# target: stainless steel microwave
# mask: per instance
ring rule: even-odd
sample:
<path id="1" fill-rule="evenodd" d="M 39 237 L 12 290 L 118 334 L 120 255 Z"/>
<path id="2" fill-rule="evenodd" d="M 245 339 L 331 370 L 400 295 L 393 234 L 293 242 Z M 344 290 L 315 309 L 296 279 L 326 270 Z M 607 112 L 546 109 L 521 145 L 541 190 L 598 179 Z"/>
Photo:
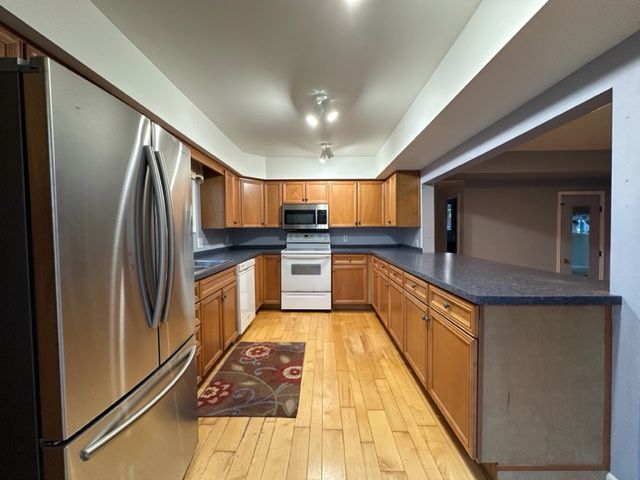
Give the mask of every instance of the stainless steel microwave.
<path id="1" fill-rule="evenodd" d="M 324 203 L 316 204 L 283 204 L 282 209 L 282 221 L 283 229 L 288 230 L 328 230 L 329 226 L 329 217 L 328 204 Z"/>

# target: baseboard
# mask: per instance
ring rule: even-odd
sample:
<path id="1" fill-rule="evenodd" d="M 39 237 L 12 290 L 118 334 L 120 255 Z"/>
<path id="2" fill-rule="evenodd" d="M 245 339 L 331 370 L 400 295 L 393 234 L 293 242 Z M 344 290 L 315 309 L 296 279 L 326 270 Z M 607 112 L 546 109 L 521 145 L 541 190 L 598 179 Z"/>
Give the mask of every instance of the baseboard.
<path id="1" fill-rule="evenodd" d="M 607 472 L 606 479 L 604 480 L 618 480 L 616 476 L 609 472 L 608 474 Z"/>

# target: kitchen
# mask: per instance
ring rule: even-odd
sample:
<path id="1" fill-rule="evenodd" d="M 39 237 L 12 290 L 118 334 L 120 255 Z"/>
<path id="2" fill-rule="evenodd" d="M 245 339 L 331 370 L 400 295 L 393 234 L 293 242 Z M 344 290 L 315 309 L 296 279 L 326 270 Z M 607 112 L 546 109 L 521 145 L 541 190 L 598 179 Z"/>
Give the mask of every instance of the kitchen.
<path id="1" fill-rule="evenodd" d="M 363 46 L 340 35 L 308 39 L 345 48 L 325 77 L 310 52 L 287 99 L 247 88 L 250 72 L 213 75 L 211 89 L 188 83 L 198 75 L 176 73 L 185 45 L 207 51 L 182 29 L 171 49 L 153 25 L 176 17 L 164 3 L 142 23 L 144 0 L 128 8 L 115 2 L 57 0 L 51 3 L 0 2 L 3 56 L 34 58 L 30 63 L 2 60 L 2 144 L 8 159 L 2 185 L 8 229 L 5 241 L 2 319 L 24 318 L 11 324 L 1 347 L 11 365 L 3 377 L 12 394 L 3 398 L 6 437 L 16 439 L 0 469 L 6 478 L 486 478 L 637 479 L 635 401 L 640 394 L 634 379 L 637 302 L 632 208 L 637 205 L 637 141 L 631 124 L 638 111 L 637 5 L 629 1 L 609 10 L 597 3 L 527 2 L 524 9 L 484 0 L 439 10 L 448 20 L 425 71 L 398 55 L 406 74 L 377 92 L 393 102 L 356 104 L 355 82 L 388 77 L 367 68 L 392 65 L 391 47 L 407 51 L 407 39 L 360 60 L 361 74 L 336 74 Z M 510 238 L 521 217 L 541 218 L 523 206 L 502 209 L 485 192 L 511 199 L 528 189 L 542 194 L 542 184 L 553 195 L 570 192 L 600 195 L 594 204 L 572 203 L 577 234 L 603 232 L 588 254 L 587 279 L 560 232 L 563 197 L 545 211 L 544 250 L 538 226 Z M 213 45 L 237 40 L 236 48 L 217 49 L 206 69 L 242 58 L 249 67 L 288 71 L 271 49 L 287 42 L 259 18 L 222 5 L 199 6 L 186 13 L 195 22 L 208 7 L 237 26 L 248 20 L 266 44 L 243 45 L 232 26 L 206 30 Z M 261 356 L 288 359 L 271 377 L 287 396 L 270 414 L 231 407 L 229 374 Z M 513 30 L 495 43 L 480 72 L 457 71 L 470 81 L 455 92 L 440 88 L 442 114 L 434 115 L 430 86 L 475 42 L 472 28 L 489 29 L 499 13 Z M 367 30 L 392 12 L 374 2 L 335 1 L 316 20 L 332 32 L 359 31 L 368 39 L 393 38 L 399 29 Z M 606 142 L 538 148 L 527 144 L 587 116 L 607 116 Z M 543 40 L 564 45 L 562 62 L 547 65 L 544 45 L 534 57 L 522 53 Z M 508 80 L 526 58 L 540 66 L 530 83 Z M 433 4 L 398 9 L 396 21 L 408 22 Z M 281 6 L 261 13 L 275 23 L 289 16 Z M 304 9 L 287 4 L 298 23 L 313 22 Z M 401 97 L 391 95 L 400 80 L 414 83 Z M 509 94 L 499 99 L 492 86 L 498 81 Z M 570 18 L 570 26 L 559 33 L 554 22 Z M 359 109 L 377 105 L 379 117 Z M 269 116 L 287 110 L 286 122 Z"/>

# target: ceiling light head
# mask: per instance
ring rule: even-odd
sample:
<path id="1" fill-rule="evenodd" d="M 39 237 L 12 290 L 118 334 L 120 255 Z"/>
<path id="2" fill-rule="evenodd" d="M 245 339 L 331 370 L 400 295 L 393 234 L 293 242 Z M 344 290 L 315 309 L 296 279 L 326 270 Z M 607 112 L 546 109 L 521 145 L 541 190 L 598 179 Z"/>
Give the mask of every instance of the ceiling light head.
<path id="1" fill-rule="evenodd" d="M 315 128 L 318 124 L 319 122 L 318 117 L 313 113 L 311 113 L 306 116 L 306 120 L 307 124 L 312 128 Z"/>
<path id="2" fill-rule="evenodd" d="M 334 154 L 332 150 L 332 144 L 328 142 L 324 142 L 320 144 L 321 148 L 320 158 L 320 162 L 323 163 L 334 158 Z"/>
<path id="3" fill-rule="evenodd" d="M 332 123 L 337 119 L 339 115 L 338 111 L 334 109 L 331 109 L 327 112 L 326 117 L 327 122 Z"/>

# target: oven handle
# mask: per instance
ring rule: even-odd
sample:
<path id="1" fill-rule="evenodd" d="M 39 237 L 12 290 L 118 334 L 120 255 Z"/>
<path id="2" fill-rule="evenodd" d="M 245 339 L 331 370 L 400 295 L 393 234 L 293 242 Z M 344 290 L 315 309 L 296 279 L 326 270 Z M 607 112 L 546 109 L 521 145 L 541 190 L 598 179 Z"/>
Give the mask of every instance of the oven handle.
<path id="1" fill-rule="evenodd" d="M 302 254 L 287 254 L 282 256 L 283 260 L 297 259 L 320 260 L 330 260 L 332 255 L 328 254 L 306 254 L 308 255 Z"/>

